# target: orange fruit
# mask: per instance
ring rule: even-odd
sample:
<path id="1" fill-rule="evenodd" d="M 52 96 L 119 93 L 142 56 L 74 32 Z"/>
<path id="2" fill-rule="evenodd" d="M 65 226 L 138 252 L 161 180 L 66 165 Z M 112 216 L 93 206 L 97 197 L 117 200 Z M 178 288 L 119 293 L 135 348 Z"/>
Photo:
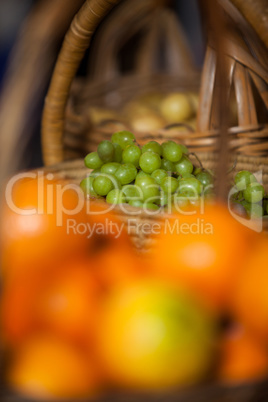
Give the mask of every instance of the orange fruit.
<path id="1" fill-rule="evenodd" d="M 64 261 L 58 265 L 56 272 L 54 269 L 48 270 L 41 275 L 39 271 L 29 274 L 18 275 L 10 281 L 6 281 L 3 288 L 3 293 L 1 304 L 2 325 L 4 337 L 8 345 L 15 346 L 21 343 L 38 329 L 43 329 L 52 333 L 58 334 L 67 339 L 78 341 L 88 340 L 89 335 L 95 324 L 96 313 L 98 315 L 98 293 L 97 286 L 93 278 L 91 271 L 95 271 L 94 263 L 89 259 L 76 258 L 68 262 Z"/>
<path id="2" fill-rule="evenodd" d="M 97 286 L 90 271 L 96 269 L 93 262 L 89 260 L 82 260 L 77 258 L 77 260 L 71 261 L 58 272 L 43 289 L 36 298 L 35 317 L 36 321 L 45 329 L 62 336 L 66 339 L 77 341 L 81 341 L 86 340 L 94 327 L 98 313 L 98 297 Z"/>
<path id="3" fill-rule="evenodd" d="M 17 392 L 30 398 L 44 399 L 49 400 L 53 398 L 80 398 L 95 395 L 100 384 L 96 368 L 93 362 L 88 359 L 80 352 L 64 341 L 48 336 L 42 335 L 31 339 L 17 351 L 13 357 L 7 372 L 7 376 L 8 384 Z"/>
<path id="4" fill-rule="evenodd" d="M 245 258 L 249 242 L 248 231 L 233 219 L 226 208 L 220 205 L 207 206 L 203 213 L 198 212 L 192 215 L 175 214 L 166 219 L 159 235 L 155 236 L 153 247 L 151 253 L 151 267 L 154 273 L 163 280 L 185 286 L 199 296 L 208 305 L 215 309 L 222 309 L 226 307 L 235 277 L 239 275 Z"/>
<path id="5" fill-rule="evenodd" d="M 221 342 L 221 355 L 219 368 L 217 377 L 222 381 L 230 383 L 253 381 L 263 378 L 268 374 L 268 351 L 266 347 L 241 326 L 237 326 L 226 333 Z"/>
<path id="6" fill-rule="evenodd" d="M 35 275 L 18 275 L 11 280 L 13 281 L 5 281 L 2 291 L 1 300 L 1 327 L 2 333 L 5 343 L 9 346 L 16 347 L 29 337 L 32 332 L 37 329 L 37 324 L 34 319 L 34 311 L 40 290 L 43 286 L 44 277 L 36 273 Z"/>
<path id="7" fill-rule="evenodd" d="M 102 367 L 107 377 L 114 385 L 135 390 L 157 390 L 196 383 L 206 375 L 214 356 L 215 336 L 214 320 L 205 310 L 184 292 L 180 292 L 149 280 L 139 280 L 116 287 L 106 298 L 100 317 L 97 340 L 97 349 Z"/>
<path id="8" fill-rule="evenodd" d="M 237 282 L 233 292 L 232 309 L 237 318 L 242 324 L 256 335 L 265 340 L 268 341 L 268 294 L 267 290 L 268 276 L 268 238 L 260 236 L 257 244 L 252 249 L 243 268 L 243 271 Z"/>
<path id="9" fill-rule="evenodd" d="M 75 191 L 71 185 L 67 186 L 60 182 L 49 180 L 42 176 L 40 177 L 36 175 L 38 177 L 31 179 L 25 179 L 17 180 L 12 188 L 6 192 L 6 198 L 3 206 L 1 228 L 2 252 L 2 264 L 4 276 L 18 273 L 20 271 L 35 270 L 45 266 L 54 264 L 87 247 L 89 241 L 85 235 L 80 235 L 76 233 L 68 227 L 70 219 L 76 220 L 77 223 L 86 221 L 86 215 L 83 207 L 84 201 L 80 194 Z"/>

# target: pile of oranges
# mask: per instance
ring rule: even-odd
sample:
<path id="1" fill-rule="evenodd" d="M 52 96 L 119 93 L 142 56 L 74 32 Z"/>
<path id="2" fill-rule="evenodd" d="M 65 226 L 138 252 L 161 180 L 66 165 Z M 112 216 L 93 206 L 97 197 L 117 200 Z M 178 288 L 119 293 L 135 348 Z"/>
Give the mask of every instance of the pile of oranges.
<path id="1" fill-rule="evenodd" d="M 124 389 L 139 391 L 156 391 L 193 385 L 207 379 L 233 383 L 256 380 L 265 377 L 268 372 L 268 297 L 266 292 L 268 251 L 268 239 L 247 229 L 233 219 L 226 208 L 217 204 L 205 206 L 204 213 L 182 215 L 174 214 L 169 216 L 153 239 L 151 248 L 139 254 L 132 244 L 127 228 L 113 212 L 107 212 L 104 203 L 84 199 L 75 186 L 37 176 L 19 179 L 7 194 L 2 210 L 1 240 L 2 246 L 1 261 L 3 285 L 1 297 L 1 337 L 7 359 L 6 381 L 14 391 L 33 398 L 75 398 L 99 395 L 112 389 Z"/>

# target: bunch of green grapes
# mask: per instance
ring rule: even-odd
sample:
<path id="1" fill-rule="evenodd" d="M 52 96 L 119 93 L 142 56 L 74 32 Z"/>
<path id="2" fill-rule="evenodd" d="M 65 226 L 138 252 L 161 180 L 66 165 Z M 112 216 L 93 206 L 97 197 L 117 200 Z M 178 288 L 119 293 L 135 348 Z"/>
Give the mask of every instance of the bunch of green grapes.
<path id="1" fill-rule="evenodd" d="M 195 167 L 189 157 L 189 150 L 183 145 L 178 144 L 173 141 L 166 141 L 161 145 L 155 141 L 150 141 L 141 147 L 137 145 L 133 132 L 122 131 L 113 134 L 110 141 L 105 140 L 100 143 L 96 152 L 92 152 L 85 157 L 85 165 L 89 168 L 94 170 L 81 182 L 80 186 L 88 197 L 104 197 L 109 204 L 119 204 L 126 203 L 132 206 L 137 207 L 157 210 L 172 205 L 182 207 L 191 204 L 198 204 L 202 196 L 211 197 L 213 193 L 213 177 L 211 173 L 202 168 Z"/>
<path id="2" fill-rule="evenodd" d="M 268 214 L 268 198 L 264 188 L 262 184 L 258 182 L 255 176 L 250 171 L 244 170 L 237 173 L 234 178 L 236 191 L 233 195 L 232 198 L 233 203 L 240 204 L 246 216 L 253 219 L 260 218 Z"/>

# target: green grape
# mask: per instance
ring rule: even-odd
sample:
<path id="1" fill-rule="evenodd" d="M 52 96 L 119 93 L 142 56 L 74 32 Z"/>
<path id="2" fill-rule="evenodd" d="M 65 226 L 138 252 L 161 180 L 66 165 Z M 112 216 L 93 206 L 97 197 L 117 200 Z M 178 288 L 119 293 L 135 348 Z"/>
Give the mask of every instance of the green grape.
<path id="1" fill-rule="evenodd" d="M 182 156 L 182 150 L 179 144 L 177 144 L 173 141 L 167 141 L 162 144 L 163 154 L 163 158 L 168 160 L 172 162 L 179 162 Z"/>
<path id="2" fill-rule="evenodd" d="M 168 160 L 164 159 L 162 159 L 161 164 L 161 169 L 165 170 L 169 172 L 174 172 L 175 170 L 174 163 Z"/>
<path id="3" fill-rule="evenodd" d="M 100 158 L 97 152 L 91 152 L 86 156 L 84 160 L 85 166 L 91 169 L 96 169 L 101 168 L 102 164 L 103 166 L 103 162 Z"/>
<path id="4" fill-rule="evenodd" d="M 202 192 L 203 187 L 199 180 L 198 180 L 195 178 L 185 178 L 178 180 L 179 185 L 178 186 L 178 192 L 181 193 L 186 193 L 190 195 L 200 195 Z"/>
<path id="5" fill-rule="evenodd" d="M 182 176 L 182 178 L 195 178 L 195 176 L 193 174 L 189 173 L 184 173 Z"/>
<path id="6" fill-rule="evenodd" d="M 134 143 L 135 139 L 135 138 L 134 134 L 128 131 L 121 131 L 113 134 L 111 139 L 112 143 L 115 143 L 119 145 L 124 150 L 128 145 L 132 145 Z"/>
<path id="7" fill-rule="evenodd" d="M 119 144 L 115 143 L 113 143 L 114 149 L 114 162 L 121 163 L 122 161 L 122 154 L 123 150 Z"/>
<path id="8" fill-rule="evenodd" d="M 203 170 L 201 167 L 195 167 L 193 173 L 195 176 L 200 173 L 204 171 Z"/>
<path id="9" fill-rule="evenodd" d="M 181 144 L 180 145 L 183 155 L 184 154 L 188 155 L 189 154 L 189 150 L 188 149 L 185 145 Z"/>
<path id="10" fill-rule="evenodd" d="M 103 140 L 105 141 L 101 141 L 99 145 L 98 144 L 97 152 L 100 158 L 103 162 L 112 162 L 114 158 L 114 148 L 113 144 L 109 141 L 107 140 Z"/>
<path id="11" fill-rule="evenodd" d="M 91 171 L 90 176 L 95 177 L 96 177 L 101 174 L 101 169 L 99 168 L 97 169 L 95 169 Z"/>
<path id="12" fill-rule="evenodd" d="M 213 178 L 209 172 L 203 171 L 196 175 L 196 179 L 200 181 L 203 186 L 204 190 L 205 193 L 206 189 L 212 189 L 213 187 Z"/>
<path id="13" fill-rule="evenodd" d="M 161 183 L 161 187 L 164 192 L 169 194 L 173 194 L 177 189 L 179 185 L 179 184 L 178 180 L 172 177 L 165 177 Z"/>
<path id="14" fill-rule="evenodd" d="M 191 161 L 190 161 L 188 157 L 183 155 L 178 163 L 175 163 L 174 168 L 175 166 L 175 172 L 183 176 L 184 174 L 189 173 L 191 174 L 193 170 L 193 165 Z"/>
<path id="15" fill-rule="evenodd" d="M 160 196 L 158 204 L 162 207 L 168 205 L 169 203 L 170 195 L 164 192 L 165 191 L 160 191 Z"/>
<path id="16" fill-rule="evenodd" d="M 143 207 L 143 202 L 139 200 L 130 200 L 129 203 L 130 206 L 141 208 Z"/>
<path id="17" fill-rule="evenodd" d="M 98 196 L 96 192 L 94 191 L 93 184 L 94 177 L 89 176 L 87 177 L 81 181 L 80 186 L 86 196 L 91 196 L 96 197 Z"/>
<path id="18" fill-rule="evenodd" d="M 159 154 L 161 157 L 162 155 L 162 148 L 160 144 L 158 142 L 154 141 L 150 141 L 142 147 L 142 153 L 149 152 L 153 152 Z"/>
<path id="19" fill-rule="evenodd" d="M 135 180 L 135 185 L 141 189 L 143 201 L 154 202 L 156 202 L 159 200 L 160 192 L 159 187 L 156 183 L 153 178 L 149 176 L 150 177 L 142 177 Z"/>
<path id="20" fill-rule="evenodd" d="M 143 207 L 146 211 L 147 209 L 154 210 L 159 210 L 159 206 L 156 205 L 156 204 L 149 202 L 147 202 L 143 204 Z"/>
<path id="21" fill-rule="evenodd" d="M 154 171 L 151 175 L 151 176 L 155 181 L 156 183 L 160 185 L 164 178 L 168 177 L 168 174 L 166 170 L 162 169 L 158 169 Z"/>
<path id="22" fill-rule="evenodd" d="M 106 175 L 102 174 L 94 178 L 93 183 L 93 188 L 94 190 L 98 195 L 105 196 L 111 191 L 114 187 L 112 180 Z"/>
<path id="23" fill-rule="evenodd" d="M 248 185 L 252 183 L 256 183 L 257 181 L 257 180 L 254 175 L 251 172 L 244 170 L 242 171 L 241 171 L 236 174 L 234 179 L 236 187 L 239 191 L 245 190 Z"/>
<path id="24" fill-rule="evenodd" d="M 245 209 L 247 213 L 247 216 L 251 219 L 257 219 L 262 217 L 264 213 L 263 206 L 257 203 L 251 203 L 246 201 L 242 201 L 241 204 Z"/>
<path id="25" fill-rule="evenodd" d="M 122 162 L 125 163 L 131 163 L 136 167 L 140 166 L 139 165 L 139 161 L 141 154 L 141 149 L 136 145 L 128 145 L 124 150 L 122 156 Z"/>
<path id="26" fill-rule="evenodd" d="M 128 184 L 135 180 L 137 174 L 137 170 L 135 166 L 134 165 L 130 163 L 126 163 L 126 164 L 121 165 L 117 170 L 114 175 L 119 181 L 122 185 Z"/>
<path id="27" fill-rule="evenodd" d="M 137 174 L 136 179 L 138 179 L 144 177 L 151 177 L 150 174 L 143 172 L 145 171 L 140 170 Z"/>
<path id="28" fill-rule="evenodd" d="M 100 170 L 101 172 L 109 175 L 109 174 L 113 175 L 120 166 L 121 166 L 120 163 L 114 162 L 109 162 L 111 163 L 107 163 L 102 166 Z"/>
<path id="29" fill-rule="evenodd" d="M 111 179 L 111 180 L 115 189 L 120 189 L 122 188 L 122 184 L 121 183 L 117 178 L 117 177 L 114 176 L 116 175 L 111 175 L 111 174 L 107 176 Z"/>
<path id="30" fill-rule="evenodd" d="M 155 170 L 159 169 L 161 166 L 161 159 L 159 155 L 153 152 L 146 152 L 142 154 L 139 160 L 139 164 L 142 170 L 146 173 L 150 174 Z"/>
<path id="31" fill-rule="evenodd" d="M 251 183 L 250 183 L 243 192 L 243 196 L 245 200 L 251 203 L 256 203 L 260 202 L 263 198 L 265 193 L 264 187 L 260 184 L 255 182 Z"/>
<path id="32" fill-rule="evenodd" d="M 127 201 L 130 202 L 128 201 L 135 199 L 140 200 L 144 197 L 143 196 L 142 192 L 140 188 L 134 185 L 130 185 L 132 184 L 123 186 L 122 191 L 125 196 Z"/>
<path id="33" fill-rule="evenodd" d="M 106 202 L 110 203 L 111 204 L 121 204 L 126 202 L 126 200 L 125 196 L 122 191 L 123 190 L 117 189 L 113 189 L 107 194 L 106 198 Z"/>

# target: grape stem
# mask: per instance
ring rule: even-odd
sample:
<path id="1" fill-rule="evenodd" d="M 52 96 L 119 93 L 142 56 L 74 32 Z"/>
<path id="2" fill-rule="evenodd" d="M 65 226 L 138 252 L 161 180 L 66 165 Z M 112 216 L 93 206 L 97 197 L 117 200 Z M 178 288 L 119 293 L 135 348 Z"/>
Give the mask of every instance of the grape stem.
<path id="1" fill-rule="evenodd" d="M 232 166 L 227 172 L 227 174 L 229 174 L 236 168 L 237 164 L 237 160 L 236 158 Z"/>
<path id="2" fill-rule="evenodd" d="M 205 170 L 201 161 L 197 155 L 195 154 L 197 153 L 192 152 L 188 154 L 191 155 L 195 157 L 199 164 L 201 169 L 204 170 Z"/>

